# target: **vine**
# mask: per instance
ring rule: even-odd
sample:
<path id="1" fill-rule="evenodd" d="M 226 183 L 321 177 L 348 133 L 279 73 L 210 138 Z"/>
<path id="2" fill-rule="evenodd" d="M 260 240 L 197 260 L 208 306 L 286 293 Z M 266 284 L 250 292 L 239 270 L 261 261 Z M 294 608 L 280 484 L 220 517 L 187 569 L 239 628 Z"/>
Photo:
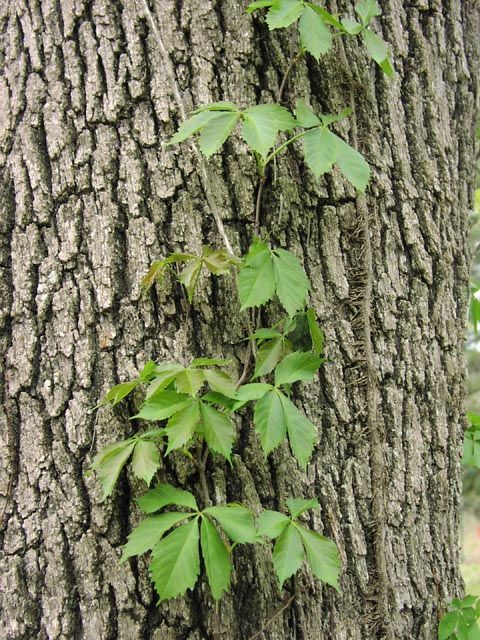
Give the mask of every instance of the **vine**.
<path id="1" fill-rule="evenodd" d="M 149 572 L 160 602 L 193 590 L 200 574 L 200 552 L 213 599 L 218 601 L 230 585 L 232 549 L 241 544 L 273 544 L 272 559 L 280 587 L 307 562 L 314 577 L 339 590 L 340 561 L 336 543 L 304 525 L 301 519 L 304 513 L 319 506 L 316 498 L 287 497 L 285 512 L 264 509 L 257 517 L 245 504 L 212 504 L 207 473 L 207 459 L 219 456 L 231 464 L 231 454 L 236 435 L 234 416 L 246 406 L 253 406 L 253 424 L 265 457 L 286 441 L 300 468 L 306 470 L 317 440 L 316 426 L 294 405 L 291 389 L 299 382 L 311 382 L 323 363 L 323 334 L 307 301 L 312 287 L 298 258 L 282 247 L 270 247 L 266 238 L 258 237 L 263 189 L 271 162 L 290 146 L 302 146 L 305 162 L 317 179 L 336 165 L 360 194 L 366 190 L 371 170 L 361 154 L 331 130 L 334 125 L 351 114 L 351 108 L 336 114 L 318 114 L 303 100 L 298 100 L 293 112 L 281 104 L 259 104 L 242 108 L 227 100 L 201 106 L 187 118 L 170 63 L 167 68 L 183 121 L 168 144 L 191 143 L 196 150 L 202 175 L 209 184 L 205 160 L 220 150 L 227 138 L 239 130 L 255 161 L 259 181 L 255 205 L 255 233 L 245 257 L 235 256 L 217 210 L 211 209 L 225 248 L 219 250 L 204 246 L 201 255 L 179 251 L 153 263 L 142 283 L 146 291 L 174 267 L 191 305 L 203 273 L 217 277 L 235 272 L 240 311 L 252 314 L 274 301 L 286 312 L 270 327 L 260 327 L 253 316 L 247 323 L 251 326 L 247 361 L 238 381 L 225 370 L 230 361 L 203 356 L 194 358 L 188 363 L 147 361 L 137 379 L 114 386 L 98 406 L 118 404 L 138 387 L 144 387 L 144 400 L 133 419 L 152 423 L 151 427 L 102 449 L 94 458 L 89 473 L 96 471 L 106 500 L 112 493 L 122 469 L 129 463 L 133 474 L 147 484 L 148 491 L 135 501 L 146 517 L 131 531 L 120 561 L 150 552 Z M 357 19 L 335 16 L 313 3 L 296 0 L 260 0 L 249 5 L 248 13 L 265 8 L 269 30 L 298 26 L 299 48 L 291 57 L 279 91 L 279 103 L 293 66 L 308 54 L 317 60 L 331 48 L 335 38 L 360 35 L 371 57 L 388 76 L 393 73 L 384 41 L 369 28 L 371 20 L 381 13 L 376 0 L 361 1 L 354 6 Z M 176 451 L 184 454 L 198 470 L 199 485 L 197 494 L 162 482 L 149 488 L 162 463 L 160 453 L 165 457 Z M 142 3 L 163 55 L 167 54 L 146 2 Z M 250 379 L 250 357 L 254 360 Z"/>

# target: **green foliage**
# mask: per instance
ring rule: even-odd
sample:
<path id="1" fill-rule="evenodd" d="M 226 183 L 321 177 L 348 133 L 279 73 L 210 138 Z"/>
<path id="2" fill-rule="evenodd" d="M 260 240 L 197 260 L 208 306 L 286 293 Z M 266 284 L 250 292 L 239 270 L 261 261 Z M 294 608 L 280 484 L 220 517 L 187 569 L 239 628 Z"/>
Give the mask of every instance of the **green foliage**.
<path id="1" fill-rule="evenodd" d="M 480 321 L 480 301 L 478 300 L 480 288 L 477 284 L 471 283 L 470 288 L 470 299 L 469 312 L 470 320 L 472 324 L 475 336 L 478 337 L 478 325 Z"/>
<path id="2" fill-rule="evenodd" d="M 438 630 L 438 640 L 480 640 L 480 628 L 479 624 L 480 616 L 480 597 L 471 595 L 467 595 L 461 600 L 455 598 L 449 606 L 450 611 L 445 614 L 440 622 Z"/>
<path id="3" fill-rule="evenodd" d="M 464 452 L 462 460 L 462 464 L 472 466 L 480 469 L 480 416 L 472 413 L 467 413 L 470 423 L 470 425 L 465 432 L 464 437 Z"/>

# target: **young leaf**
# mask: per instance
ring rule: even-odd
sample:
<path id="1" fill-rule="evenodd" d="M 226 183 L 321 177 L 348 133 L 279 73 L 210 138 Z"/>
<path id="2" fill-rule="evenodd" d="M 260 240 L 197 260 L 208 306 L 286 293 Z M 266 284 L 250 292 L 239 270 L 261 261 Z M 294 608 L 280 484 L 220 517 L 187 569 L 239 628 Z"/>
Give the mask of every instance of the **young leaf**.
<path id="1" fill-rule="evenodd" d="M 275 545 L 272 558 L 275 570 L 279 579 L 281 588 L 285 580 L 297 572 L 297 570 L 301 567 L 305 553 L 302 544 L 300 536 L 293 524 L 289 524 L 279 536 Z"/>
<path id="2" fill-rule="evenodd" d="M 149 490 L 146 494 L 136 500 L 141 510 L 148 514 L 157 511 L 166 506 L 173 505 L 186 507 L 198 512 L 198 507 L 195 498 L 190 492 L 165 484 L 157 484 L 154 488 Z"/>
<path id="3" fill-rule="evenodd" d="M 100 451 L 94 458 L 89 472 L 98 469 L 98 478 L 103 491 L 103 500 L 110 496 L 121 471 L 129 458 L 135 446 L 135 438 L 129 438 L 129 439 L 109 445 Z"/>
<path id="4" fill-rule="evenodd" d="M 165 146 L 169 146 L 180 143 L 197 132 L 211 120 L 217 116 L 216 112 L 206 110 L 198 113 L 196 113 L 184 122 L 181 123 L 177 131 L 171 139 Z"/>
<path id="5" fill-rule="evenodd" d="M 294 317 L 295 313 L 304 307 L 311 287 L 310 283 L 302 267 L 296 257 L 290 252 L 283 249 L 276 249 L 273 253 L 273 264 L 277 296 L 290 317 Z"/>
<path id="6" fill-rule="evenodd" d="M 236 398 L 236 388 L 233 379 L 226 373 L 222 371 L 207 369 L 204 373 L 207 381 L 212 391 L 218 392 L 227 397 Z"/>
<path id="7" fill-rule="evenodd" d="M 212 595 L 215 600 L 220 600 L 223 592 L 228 590 L 231 572 L 231 563 L 230 556 L 224 543 L 213 524 L 206 518 L 202 518 L 201 527 L 201 546 L 207 575 Z"/>
<path id="8" fill-rule="evenodd" d="M 267 14 L 266 20 L 270 30 L 287 27 L 294 22 L 299 19 L 303 12 L 304 8 L 303 2 L 299 0 L 277 0 Z"/>
<path id="9" fill-rule="evenodd" d="M 159 453 L 157 446 L 153 443 L 140 439 L 136 443 L 133 453 L 131 466 L 135 476 L 142 479 L 149 485 L 153 477 L 160 466 Z"/>
<path id="10" fill-rule="evenodd" d="M 212 358 L 207 358 L 201 357 L 199 358 L 194 358 L 190 365 L 191 368 L 203 366 L 225 366 L 231 363 L 231 360 L 216 359 Z"/>
<path id="11" fill-rule="evenodd" d="M 173 415 L 167 424 L 168 446 L 165 455 L 168 455 L 172 450 L 179 449 L 191 440 L 195 431 L 197 425 L 200 419 L 199 405 L 197 401 L 192 401 L 191 403 Z"/>
<path id="12" fill-rule="evenodd" d="M 257 538 L 257 532 L 254 522 L 252 512 L 247 508 L 236 505 L 228 505 L 224 506 L 214 506 L 204 509 L 202 513 L 210 515 L 219 522 L 223 530 L 232 541 L 239 543 L 253 543 Z"/>
<path id="13" fill-rule="evenodd" d="M 306 163 L 317 179 L 323 174 L 329 171 L 337 159 L 338 153 L 336 136 L 326 129 L 322 127 L 309 130 L 303 137 L 304 154 Z"/>
<path id="14" fill-rule="evenodd" d="M 211 251 L 208 247 L 204 247 L 203 262 L 211 274 L 220 275 L 228 273 L 232 266 L 240 266 L 243 264 L 243 260 L 229 253 L 225 250 Z"/>
<path id="15" fill-rule="evenodd" d="M 277 338 L 281 338 L 282 334 L 274 329 L 268 328 L 261 328 L 257 330 L 246 339 L 250 340 L 251 339 L 255 339 L 259 341 L 263 341 L 268 339 Z"/>
<path id="16" fill-rule="evenodd" d="M 291 449 L 294 456 L 297 460 L 302 468 L 305 470 L 308 462 L 312 454 L 315 443 L 317 439 L 317 431 L 315 427 L 297 408 L 285 395 L 279 393 L 284 413 L 284 420 L 286 424 Z"/>
<path id="17" fill-rule="evenodd" d="M 98 408 L 103 405 L 109 403 L 107 402 L 112 402 L 112 407 L 119 403 L 123 399 L 134 389 L 142 382 L 139 379 L 116 385 L 109 390 L 105 397 L 95 408 Z"/>
<path id="18" fill-rule="evenodd" d="M 156 363 L 150 360 L 145 363 L 145 364 L 143 368 L 140 373 L 140 380 L 148 382 L 151 378 L 155 371 L 157 367 Z"/>
<path id="19" fill-rule="evenodd" d="M 312 54 L 318 62 L 321 55 L 326 53 L 331 48 L 332 42 L 332 35 L 321 16 L 309 6 L 307 4 L 299 21 L 299 29 L 302 47 Z"/>
<path id="20" fill-rule="evenodd" d="M 306 4 L 320 15 L 327 24 L 329 24 L 337 29 L 342 30 L 342 26 L 340 22 L 331 14 L 324 9 L 312 3 L 308 2 Z"/>
<path id="21" fill-rule="evenodd" d="M 297 102 L 297 106 L 295 110 L 295 114 L 298 124 L 304 128 L 316 127 L 322 124 L 320 120 L 306 103 L 303 99 Z"/>
<path id="22" fill-rule="evenodd" d="M 273 539 L 277 538 L 291 521 L 286 515 L 276 511 L 265 510 L 259 515 L 258 526 L 258 531 L 259 535 Z"/>
<path id="23" fill-rule="evenodd" d="M 176 376 L 175 383 L 176 392 L 191 395 L 189 396 L 195 397 L 205 381 L 205 372 L 200 369 L 195 369 L 187 368 Z"/>
<path id="24" fill-rule="evenodd" d="M 318 327 L 313 309 L 308 309 L 306 312 L 306 316 L 310 333 L 311 338 L 314 352 L 318 355 L 323 354 L 324 335 L 321 329 Z"/>
<path id="25" fill-rule="evenodd" d="M 243 385 L 237 390 L 236 397 L 237 401 L 234 405 L 234 409 L 235 411 L 239 408 L 244 405 L 248 402 L 253 400 L 257 400 L 261 398 L 269 391 L 274 388 L 271 385 L 264 383 L 248 383 L 250 384 Z"/>
<path id="26" fill-rule="evenodd" d="M 152 552 L 152 561 L 149 568 L 152 580 L 159 597 L 159 602 L 184 594 L 187 589 L 193 589 L 200 573 L 198 516 L 189 523 L 178 528 L 157 543 Z"/>
<path id="27" fill-rule="evenodd" d="M 187 291 L 189 301 L 191 304 L 202 267 L 202 261 L 200 258 L 196 258 L 195 260 L 188 263 L 187 265 L 178 276 L 178 280 L 183 284 Z"/>
<path id="28" fill-rule="evenodd" d="M 333 123 L 338 122 L 344 119 L 353 112 L 351 108 L 344 108 L 340 113 L 336 114 L 319 114 L 320 119 L 321 117 L 322 124 L 326 127 Z"/>
<path id="29" fill-rule="evenodd" d="M 306 551 L 308 563 L 313 574 L 321 581 L 332 586 L 339 592 L 339 586 L 338 582 L 340 571 L 340 561 L 337 548 L 334 542 L 315 532 L 296 524 L 296 527 L 302 539 Z"/>
<path id="30" fill-rule="evenodd" d="M 346 32 L 351 35 L 356 35 L 362 31 L 363 27 L 361 24 L 356 21 L 344 17 L 341 21 L 341 25 Z"/>
<path id="31" fill-rule="evenodd" d="M 313 377 L 321 365 L 324 360 L 308 352 L 295 352 L 286 356 L 277 367 L 275 371 L 275 386 L 279 386 L 285 384 L 290 384 L 302 380 L 307 380 L 311 381 Z"/>
<path id="32" fill-rule="evenodd" d="M 237 280 L 238 291 L 241 303 L 241 311 L 247 308 L 261 306 L 274 297 L 275 291 L 275 282 L 272 259 L 270 251 L 263 243 L 259 243 L 260 247 L 255 247 L 255 253 L 240 271 Z"/>
<path id="33" fill-rule="evenodd" d="M 185 369 L 183 366 L 175 363 L 164 363 L 161 365 L 157 366 L 155 376 L 150 383 L 146 391 L 146 399 L 166 389 L 175 379 L 178 374 Z"/>
<path id="34" fill-rule="evenodd" d="M 266 457 L 269 453 L 278 446 L 285 436 L 287 426 L 280 393 L 274 389 L 266 394 L 255 404 L 254 415 L 255 429 L 259 435 L 262 448 Z"/>
<path id="35" fill-rule="evenodd" d="M 237 105 L 231 102 L 227 101 L 220 101 L 218 102 L 209 103 L 198 108 L 191 113 L 195 114 L 207 111 L 238 111 Z"/>
<path id="36" fill-rule="evenodd" d="M 247 6 L 246 13 L 251 13 L 257 9 L 260 8 L 270 7 L 275 4 L 276 0 L 256 0 L 256 1 Z"/>
<path id="37" fill-rule="evenodd" d="M 335 136 L 337 141 L 338 155 L 337 161 L 340 168 L 347 178 L 359 192 L 364 192 L 369 181 L 370 177 L 370 168 L 361 154 L 337 136 Z"/>
<path id="38" fill-rule="evenodd" d="M 217 151 L 221 147 L 232 131 L 240 118 L 241 114 L 238 112 L 219 113 L 215 118 L 211 118 L 201 130 L 200 134 L 199 145 L 202 152 L 207 158 Z"/>
<path id="39" fill-rule="evenodd" d="M 147 517 L 138 524 L 129 535 L 127 544 L 123 548 L 123 553 L 120 559 L 121 564 L 130 557 L 142 554 L 152 549 L 169 529 L 180 522 L 195 515 L 193 514 L 171 512 Z"/>
<path id="40" fill-rule="evenodd" d="M 290 344 L 288 340 L 282 337 L 266 341 L 257 351 L 257 358 L 253 379 L 265 375 L 273 370 L 281 359 L 285 355 L 290 351 Z"/>
<path id="41" fill-rule="evenodd" d="M 260 104 L 243 111 L 243 117 L 244 121 L 242 130 L 245 141 L 257 152 L 264 158 L 268 155 L 268 151 L 274 146 L 278 131 L 285 131 L 293 129 L 297 123 L 289 111 L 285 108 L 275 104 Z"/>
<path id="42" fill-rule="evenodd" d="M 191 403 L 191 397 L 171 391 L 162 391 L 148 398 L 142 406 L 140 412 L 132 418 L 138 418 L 146 420 L 163 420 L 169 418 L 175 413 Z"/>
<path id="43" fill-rule="evenodd" d="M 381 15 L 381 11 L 379 6 L 376 0 L 367 0 L 357 3 L 354 7 L 354 9 L 361 21 L 364 26 L 368 25 L 373 17 Z"/>
<path id="44" fill-rule="evenodd" d="M 317 498 L 311 499 L 302 499 L 286 498 L 286 504 L 290 512 L 291 516 L 293 520 L 297 519 L 299 515 L 310 509 L 318 508 L 319 504 Z"/>
<path id="45" fill-rule="evenodd" d="M 205 440 L 211 450 L 222 455 L 230 462 L 231 451 L 235 435 L 235 431 L 232 422 L 225 413 L 222 413 L 201 401 L 200 406 L 201 416 Z"/>

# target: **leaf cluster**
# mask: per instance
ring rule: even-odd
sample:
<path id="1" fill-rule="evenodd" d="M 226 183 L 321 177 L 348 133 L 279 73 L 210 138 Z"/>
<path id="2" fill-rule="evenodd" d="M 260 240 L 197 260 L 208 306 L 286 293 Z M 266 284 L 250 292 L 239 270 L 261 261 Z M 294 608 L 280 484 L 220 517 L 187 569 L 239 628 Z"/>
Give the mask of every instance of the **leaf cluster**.
<path id="1" fill-rule="evenodd" d="M 445 614 L 440 622 L 438 630 L 438 640 L 480 640 L 480 627 L 478 623 L 480 619 L 480 597 L 471 595 L 466 595 L 462 600 L 455 598 L 450 605 L 450 611 Z"/>
<path id="2" fill-rule="evenodd" d="M 469 413 L 467 415 L 470 421 L 470 425 L 465 432 L 464 437 L 464 451 L 462 460 L 462 464 L 472 466 L 480 469 L 480 415 Z"/>

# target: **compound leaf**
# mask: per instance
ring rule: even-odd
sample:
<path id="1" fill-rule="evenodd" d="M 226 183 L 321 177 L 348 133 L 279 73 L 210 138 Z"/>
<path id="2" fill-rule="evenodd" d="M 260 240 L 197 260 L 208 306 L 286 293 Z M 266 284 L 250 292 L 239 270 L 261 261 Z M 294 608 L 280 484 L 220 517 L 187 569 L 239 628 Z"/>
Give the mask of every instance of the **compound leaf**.
<path id="1" fill-rule="evenodd" d="M 138 414 L 132 417 L 152 421 L 163 420 L 169 418 L 175 413 L 191 403 L 191 397 L 177 393 L 173 391 L 163 391 L 153 395 L 146 400 Z"/>
<path id="2" fill-rule="evenodd" d="M 341 21 L 341 25 L 346 32 L 351 35 L 355 35 L 359 34 L 362 30 L 363 26 L 355 20 L 352 20 L 344 17 Z"/>
<path id="3" fill-rule="evenodd" d="M 300 534 L 306 551 L 308 563 L 313 574 L 321 581 L 332 586 L 339 592 L 339 586 L 338 582 L 340 571 L 340 561 L 337 548 L 334 542 L 315 532 L 296 524 L 295 526 Z"/>
<path id="4" fill-rule="evenodd" d="M 279 512 L 270 510 L 264 510 L 260 515 L 258 521 L 258 534 L 273 539 L 277 538 L 291 521 L 287 516 Z"/>
<path id="5" fill-rule="evenodd" d="M 313 354 L 306 352 L 295 352 L 286 356 L 277 367 L 275 371 L 275 385 L 278 386 L 285 384 L 290 384 L 302 380 L 312 380 L 314 375 L 321 365 L 324 360 Z"/>
<path id="6" fill-rule="evenodd" d="M 159 451 L 155 443 L 139 439 L 136 443 L 133 453 L 131 466 L 135 476 L 142 479 L 149 485 L 153 477 L 160 466 Z"/>
<path id="7" fill-rule="evenodd" d="M 324 335 L 321 329 L 318 327 L 313 309 L 308 309 L 306 312 L 306 317 L 314 351 L 316 355 L 320 355 L 323 353 Z"/>
<path id="8" fill-rule="evenodd" d="M 202 402 L 201 401 L 200 406 L 201 416 L 205 440 L 212 451 L 220 454 L 230 461 L 231 451 L 235 435 L 235 431 L 232 423 L 227 415 Z"/>
<path id="9" fill-rule="evenodd" d="M 243 111 L 243 117 L 244 121 L 242 130 L 245 141 L 258 153 L 264 158 L 267 156 L 269 150 L 274 146 L 278 131 L 285 131 L 293 129 L 297 123 L 296 121 L 287 109 L 279 105 L 273 104 L 260 104 Z"/>
<path id="10" fill-rule="evenodd" d="M 187 589 L 193 589 L 200 573 L 198 516 L 188 524 L 179 527 L 157 543 L 152 552 L 152 561 L 149 568 L 152 580 L 159 597 L 159 602 L 184 594 Z"/>
<path id="11" fill-rule="evenodd" d="M 299 29 L 302 47 L 312 54 L 314 58 L 318 61 L 321 55 L 326 53 L 331 48 L 332 42 L 332 35 L 321 16 L 309 6 L 306 6 L 299 21 Z"/>
<path id="12" fill-rule="evenodd" d="M 241 114 L 238 112 L 217 113 L 218 115 L 210 119 L 202 129 L 200 133 L 199 145 L 202 152 L 207 158 L 217 151 L 221 147 L 232 131 L 239 119 Z"/>
<path id="13" fill-rule="evenodd" d="M 322 124 L 321 121 L 303 99 L 302 99 L 297 102 L 297 106 L 295 110 L 295 114 L 297 121 L 299 125 L 307 129 L 312 127 L 316 127 Z"/>
<path id="14" fill-rule="evenodd" d="M 310 509 L 318 508 L 319 504 L 317 498 L 311 499 L 302 499 L 286 498 L 286 504 L 290 512 L 291 516 L 293 520 L 297 519 L 299 515 Z"/>
<path id="15" fill-rule="evenodd" d="M 255 428 L 260 438 L 260 440 L 265 456 L 279 445 L 285 436 L 287 425 L 280 394 L 275 388 L 271 391 L 266 393 L 263 397 L 259 399 L 255 406 L 254 415 Z"/>
<path id="16" fill-rule="evenodd" d="M 146 391 L 146 398 L 148 399 L 153 395 L 166 389 L 171 382 L 175 379 L 179 372 L 184 370 L 184 366 L 174 363 L 164 363 L 157 366 L 155 370 L 155 376 L 150 383 Z"/>
<path id="17" fill-rule="evenodd" d="M 103 405 L 109 403 L 107 402 L 112 402 L 112 407 L 119 403 L 123 399 L 141 383 L 141 380 L 137 379 L 129 382 L 118 384 L 111 388 L 108 392 L 105 397 L 95 408 L 98 408 Z"/>
<path id="18" fill-rule="evenodd" d="M 376 0 L 367 0 L 357 3 L 354 7 L 354 9 L 361 21 L 364 26 L 368 25 L 373 17 L 381 15 L 381 11 L 379 6 Z"/>
<path id="19" fill-rule="evenodd" d="M 205 377 L 212 391 L 220 393 L 227 397 L 236 398 L 236 389 L 235 384 L 231 376 L 222 371 L 208 369 L 204 371 Z"/>
<path id="20" fill-rule="evenodd" d="M 269 391 L 273 388 L 272 385 L 264 383 L 250 383 L 241 386 L 237 391 L 236 396 L 237 401 L 234 405 L 234 409 L 235 411 L 239 408 L 244 405 L 248 402 L 254 400 L 258 400 L 261 398 Z"/>
<path id="21" fill-rule="evenodd" d="M 337 137 L 325 128 L 320 127 L 308 131 L 303 137 L 304 154 L 306 163 L 317 179 L 323 174 L 329 171 L 337 159 L 338 152 Z"/>
<path id="22" fill-rule="evenodd" d="M 206 518 L 202 518 L 201 527 L 201 547 L 207 575 L 211 591 L 215 600 L 221 599 L 222 593 L 228 590 L 231 573 L 231 563 L 230 556 L 224 543 L 213 524 Z"/>
<path id="23" fill-rule="evenodd" d="M 203 370 L 199 369 L 186 368 L 176 376 L 175 383 L 176 392 L 191 395 L 189 396 L 195 397 L 205 381 L 205 373 Z"/>
<path id="24" fill-rule="evenodd" d="M 213 111 L 209 111 L 205 110 L 192 116 L 185 121 L 181 123 L 177 131 L 165 146 L 170 146 L 179 143 L 192 136 L 208 123 L 211 119 L 216 117 L 217 114 Z"/>
<path id="25" fill-rule="evenodd" d="M 273 253 L 273 264 L 277 296 L 290 317 L 292 317 L 301 309 L 305 306 L 309 291 L 311 290 L 311 285 L 301 265 L 295 256 L 290 252 L 283 249 L 276 249 Z"/>
<path id="26" fill-rule="evenodd" d="M 285 528 L 278 538 L 275 545 L 272 558 L 275 570 L 279 579 L 281 588 L 285 580 L 297 572 L 297 570 L 301 567 L 305 553 L 302 544 L 300 536 L 296 528 L 291 522 Z"/>
<path id="27" fill-rule="evenodd" d="M 337 136 L 330 134 L 336 137 L 338 153 L 337 161 L 340 168 L 346 177 L 359 192 L 364 192 L 369 181 L 370 177 L 370 167 L 360 153 Z"/>
<path id="28" fill-rule="evenodd" d="M 223 530 L 232 541 L 239 543 L 253 543 L 257 538 L 257 534 L 252 513 L 249 509 L 238 505 L 226 505 L 224 506 L 214 506 L 204 509 L 203 513 L 210 515 L 219 522 Z"/>
<path id="29" fill-rule="evenodd" d="M 297 460 L 302 468 L 305 470 L 308 462 L 312 454 L 315 443 L 317 439 L 317 431 L 315 427 L 297 408 L 287 397 L 279 392 L 279 396 L 281 400 L 287 430 L 291 449 L 294 456 Z"/>
<path id="30" fill-rule="evenodd" d="M 197 401 L 192 401 L 191 403 L 173 415 L 167 424 L 168 447 L 165 454 L 168 455 L 172 450 L 179 449 L 192 439 L 196 427 L 200 419 L 199 405 Z"/>
<path id="31" fill-rule="evenodd" d="M 262 243 L 258 243 L 251 248 L 255 250 L 254 256 L 247 255 L 245 266 L 241 268 L 237 280 L 238 291 L 241 303 L 241 311 L 247 308 L 261 306 L 274 297 L 275 291 L 275 280 L 271 253 L 267 246 Z"/>
<path id="32" fill-rule="evenodd" d="M 169 529 L 180 522 L 192 516 L 193 514 L 170 512 L 148 517 L 141 521 L 133 530 L 129 535 L 127 544 L 123 548 L 123 553 L 120 560 L 121 563 L 125 561 L 130 557 L 142 554 L 152 549 Z"/>
<path id="33" fill-rule="evenodd" d="M 196 258 L 196 259 L 188 263 L 178 276 L 178 280 L 183 284 L 187 291 L 188 297 L 190 304 L 192 301 L 193 297 L 198 281 L 202 267 L 203 263 L 201 258 Z"/>
<path id="34" fill-rule="evenodd" d="M 148 514 L 157 511 L 166 506 L 173 505 L 186 507 L 198 512 L 198 507 L 194 496 L 188 491 L 179 489 L 167 484 L 159 483 L 154 488 L 149 490 L 146 494 L 136 500 L 141 510 Z"/>
<path id="35" fill-rule="evenodd" d="M 248 5 L 247 9 L 246 10 L 247 13 L 251 13 L 257 9 L 261 8 L 270 7 L 275 4 L 276 0 L 256 0 L 256 1 Z"/>
<path id="36" fill-rule="evenodd" d="M 136 441 L 133 437 L 132 438 L 109 445 L 101 450 L 94 458 L 90 467 L 90 472 L 98 468 L 98 478 L 103 491 L 103 500 L 105 500 L 112 492 L 116 482 L 123 468 L 131 454 L 135 446 Z"/>
<path id="37" fill-rule="evenodd" d="M 303 2 L 299 0 L 277 0 L 267 14 L 266 20 L 270 30 L 287 27 L 298 19 L 302 14 L 304 10 Z"/>
<path id="38" fill-rule="evenodd" d="M 193 110 L 193 114 L 199 113 L 207 111 L 238 111 L 237 105 L 231 102 L 227 101 L 218 101 L 220 102 L 209 103 L 198 108 L 194 112 Z"/>
<path id="39" fill-rule="evenodd" d="M 331 14 L 324 9 L 316 5 L 311 3 L 307 3 L 309 7 L 318 13 L 324 20 L 324 21 L 337 29 L 342 30 L 342 26 L 340 22 Z"/>
<path id="40" fill-rule="evenodd" d="M 282 337 L 266 341 L 258 350 L 257 355 L 257 359 L 253 379 L 263 376 L 272 371 L 285 354 L 289 352 L 291 343 L 282 336 Z"/>

